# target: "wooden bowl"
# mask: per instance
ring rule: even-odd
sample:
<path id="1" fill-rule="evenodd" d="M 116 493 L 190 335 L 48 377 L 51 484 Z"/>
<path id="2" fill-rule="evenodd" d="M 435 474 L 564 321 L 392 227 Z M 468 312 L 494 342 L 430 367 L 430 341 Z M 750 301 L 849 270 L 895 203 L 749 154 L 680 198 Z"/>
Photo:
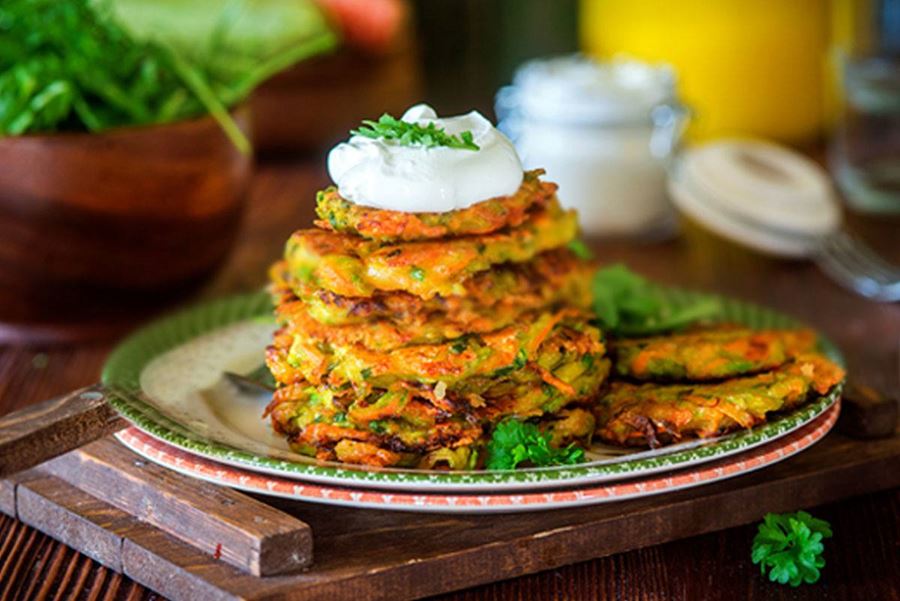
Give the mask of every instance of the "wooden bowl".
<path id="1" fill-rule="evenodd" d="M 172 293 L 199 283 L 223 261 L 235 238 L 251 174 L 252 157 L 240 153 L 211 117 L 157 126 L 122 128 L 98 134 L 69 133 L 2 138 L 0 144 L 0 340 L 28 337 L 29 330 L 42 340 L 56 338 L 52 331 L 74 328 L 85 333 L 103 331 L 102 322 L 129 313 L 129 304 L 145 308 Z M 248 111 L 240 108 L 234 116 L 243 129 L 248 130 Z"/>
<path id="2" fill-rule="evenodd" d="M 275 76 L 254 92 L 251 99 L 255 147 L 263 154 L 309 153 L 323 150 L 346 138 L 350 130 L 359 126 L 362 119 L 369 118 L 376 119 L 384 113 L 401 114 L 422 95 L 417 56 L 409 35 L 404 35 L 396 40 L 392 48 L 382 54 L 368 54 L 352 48 L 343 48 L 334 54 L 319 56 L 303 62 Z"/>

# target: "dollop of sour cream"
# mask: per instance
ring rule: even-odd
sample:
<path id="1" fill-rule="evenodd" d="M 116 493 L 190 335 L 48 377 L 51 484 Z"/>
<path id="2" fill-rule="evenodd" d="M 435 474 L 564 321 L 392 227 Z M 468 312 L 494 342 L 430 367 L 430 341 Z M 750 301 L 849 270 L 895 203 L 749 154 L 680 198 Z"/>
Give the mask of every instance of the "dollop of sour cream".
<path id="1" fill-rule="evenodd" d="M 402 117 L 403 121 L 425 125 L 432 123 L 454 136 L 469 130 L 479 150 L 401 145 L 393 140 L 355 136 L 331 150 L 328 157 L 328 170 L 342 197 L 357 204 L 382 209 L 406 212 L 445 212 L 465 208 L 491 198 L 515 193 L 523 181 L 523 168 L 519 157 L 510 141 L 476 110 L 461 116 L 439 118 L 431 106 L 420 104 L 409 108 Z"/>

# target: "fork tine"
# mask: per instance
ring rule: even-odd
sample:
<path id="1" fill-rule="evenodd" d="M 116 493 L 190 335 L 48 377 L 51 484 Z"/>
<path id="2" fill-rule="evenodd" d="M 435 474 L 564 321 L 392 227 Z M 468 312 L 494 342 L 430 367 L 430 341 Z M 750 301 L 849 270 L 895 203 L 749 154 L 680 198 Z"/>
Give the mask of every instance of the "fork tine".
<path id="1" fill-rule="evenodd" d="M 828 251 L 824 251 L 817 256 L 817 264 L 824 272 L 840 284 L 862 295 L 870 298 L 878 294 L 879 286 L 877 283 L 866 277 L 861 277 L 855 272 L 853 268 L 844 263 L 840 257 Z"/>
<path id="2" fill-rule="evenodd" d="M 865 245 L 845 232 L 840 231 L 822 240 L 815 259 L 824 272 L 840 283 L 862 295 L 874 300 L 885 301 L 893 301 L 900 300 L 900 272 L 881 258 Z"/>
<path id="3" fill-rule="evenodd" d="M 858 276 L 865 276 L 886 285 L 900 280 L 900 276 L 891 265 L 879 257 L 862 242 L 848 235 L 842 233 L 842 235 L 836 236 L 829 247 L 832 254 L 850 267 Z"/>
<path id="4" fill-rule="evenodd" d="M 845 244 L 848 253 L 855 254 L 860 263 L 868 267 L 870 272 L 879 274 L 889 283 L 900 281 L 900 269 L 891 264 L 873 251 L 870 246 L 859 239 L 851 236 L 846 236 Z"/>

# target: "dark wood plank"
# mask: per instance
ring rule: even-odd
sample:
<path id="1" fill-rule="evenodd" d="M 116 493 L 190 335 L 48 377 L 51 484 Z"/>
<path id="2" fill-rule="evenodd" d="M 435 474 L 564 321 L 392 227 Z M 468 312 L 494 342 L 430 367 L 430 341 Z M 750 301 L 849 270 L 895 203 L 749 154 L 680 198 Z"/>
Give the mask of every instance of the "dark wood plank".
<path id="1" fill-rule="evenodd" d="M 100 563 L 117 571 L 122 571 L 121 548 L 123 538 L 130 535 L 139 522 L 124 512 L 118 510 L 57 478 L 37 472 L 29 474 L 29 479 L 19 483 L 16 489 L 17 517 L 23 522 L 76 549 Z"/>
<path id="2" fill-rule="evenodd" d="M 263 576 L 295 572 L 309 565 L 313 558 L 311 530 L 305 523 L 239 492 L 194 480 L 143 460 L 111 439 L 104 439 L 62 456 L 46 465 L 48 471 L 89 493 L 95 495 L 209 554 L 256 575 Z"/>
<path id="3" fill-rule="evenodd" d="M 0 417 L 0 478 L 29 468 L 123 428 L 127 423 L 106 402 L 103 388 L 98 385 L 76 391 L 58 398 L 49 400 Z"/>
<path id="4" fill-rule="evenodd" d="M 770 582 L 751 561 L 750 547 L 757 528 L 755 523 L 735 528 L 584 562 L 519 578 L 496 582 L 476 588 L 434 597 L 429 601 L 474 601 L 482 599 L 512 601 L 592 599 L 597 601 L 646 600 L 684 600 L 729 601 L 739 600 L 802 601 L 890 600 L 899 598 L 897 576 L 900 572 L 900 556 L 897 552 L 897 529 L 900 525 L 900 489 L 851 499 L 834 504 L 809 508 L 815 516 L 830 521 L 836 537 L 826 541 L 824 556 L 827 562 L 818 583 L 795 588 Z"/>
<path id="5" fill-rule="evenodd" d="M 248 575 L 193 548 L 157 529 L 149 529 L 138 536 L 123 541 L 122 553 L 125 575 L 171 599 L 188 601 L 196 599 L 227 600 L 247 598 L 288 577 L 270 577 L 262 579 Z"/>
<path id="6" fill-rule="evenodd" d="M 891 397 L 872 387 L 857 384 L 851 381 L 845 389 L 843 394 L 842 409 L 837 426 L 843 433 L 856 438 L 876 438 L 889 436 L 897 429 L 899 402 L 897 397 Z"/>
<path id="7" fill-rule="evenodd" d="M 900 460 L 900 436 L 864 442 L 833 433 L 811 449 L 780 464 L 746 476 L 672 494 L 598 506 L 523 515 L 435 515 L 342 509 L 286 502 L 274 502 L 282 511 L 303 516 L 317 535 L 317 561 L 306 573 L 260 579 L 238 574 L 235 569 L 160 532 L 125 537 L 124 573 L 170 597 L 188 598 L 192 595 L 270 599 L 403 599 L 430 595 L 521 575 L 746 524 L 771 511 L 780 512 L 819 505 L 850 496 L 900 486 L 900 471 L 893 469 Z M 85 480 L 98 495 L 105 490 L 112 504 L 119 504 L 122 496 L 117 489 L 135 486 L 111 473 L 119 464 L 98 469 L 87 464 L 99 456 L 124 456 L 121 449 L 103 440 L 90 446 L 102 447 L 99 451 L 73 452 L 53 462 L 54 473 L 93 472 L 106 482 L 107 489 L 92 479 Z M 179 496 L 190 498 L 208 485 L 185 480 Z M 145 465 L 129 478 L 142 477 L 149 471 Z M 155 494 L 147 488 L 149 507 L 154 505 Z"/>
<path id="8" fill-rule="evenodd" d="M 15 505 L 15 483 L 9 480 L 0 480 L 0 513 L 2 513 L 14 517 L 16 516 Z"/>
<path id="9" fill-rule="evenodd" d="M 282 509 L 301 513 L 317 535 L 317 563 L 304 579 L 284 589 L 289 598 L 359 598 L 392 599 L 417 597 L 511 577 L 752 522 L 767 512 L 793 510 L 900 485 L 900 472 L 894 468 L 900 459 L 900 437 L 862 443 L 834 433 L 811 449 L 780 464 L 743 477 L 668 495 L 598 506 L 525 515 L 463 516 L 401 514 L 360 510 L 341 510 L 341 520 L 334 520 L 334 508 L 281 504 Z"/>

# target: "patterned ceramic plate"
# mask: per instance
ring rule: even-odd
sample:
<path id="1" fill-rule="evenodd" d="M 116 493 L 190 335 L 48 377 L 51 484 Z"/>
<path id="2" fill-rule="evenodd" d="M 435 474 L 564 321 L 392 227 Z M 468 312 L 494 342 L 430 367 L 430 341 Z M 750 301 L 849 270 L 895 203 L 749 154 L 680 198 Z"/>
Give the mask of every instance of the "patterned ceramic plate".
<path id="1" fill-rule="evenodd" d="M 822 438 L 833 426 L 840 412 L 838 402 L 813 422 L 780 439 L 733 456 L 700 466 L 665 474 L 597 485 L 590 485 L 584 488 L 517 493 L 513 492 L 490 494 L 449 494 L 437 492 L 416 493 L 329 486 L 302 482 L 288 478 L 263 474 L 221 464 L 186 452 L 131 428 L 117 434 L 120 441 L 137 453 L 152 461 L 187 475 L 218 484 L 256 493 L 301 501 L 349 507 L 437 513 L 476 513 L 536 511 L 597 504 L 659 494 L 693 487 L 745 474 L 781 461 L 807 448 Z"/>
<path id="2" fill-rule="evenodd" d="M 247 373 L 259 365 L 274 328 L 269 302 L 264 293 L 225 299 L 191 308 L 149 325 L 124 342 L 111 356 L 103 372 L 103 382 L 110 390 L 110 403 L 143 432 L 191 453 L 222 463 L 266 474 L 329 485 L 413 491 L 436 490 L 455 492 L 522 490 L 583 486 L 679 469 L 736 454 L 785 436 L 822 415 L 840 395 L 840 386 L 823 396 L 756 428 L 705 441 L 693 441 L 650 451 L 635 451 L 596 445 L 588 454 L 589 461 L 578 465 L 505 471 L 456 472 L 407 469 L 375 469 L 336 463 L 323 463 L 292 452 L 261 417 L 269 398 L 248 396 L 222 378 L 223 372 Z M 754 305 L 722 298 L 722 319 L 758 328 L 798 326 L 791 318 Z M 689 302 L 708 295 L 666 289 L 673 302 Z M 826 342 L 823 350 L 838 361 L 842 360 L 834 347 Z"/>

